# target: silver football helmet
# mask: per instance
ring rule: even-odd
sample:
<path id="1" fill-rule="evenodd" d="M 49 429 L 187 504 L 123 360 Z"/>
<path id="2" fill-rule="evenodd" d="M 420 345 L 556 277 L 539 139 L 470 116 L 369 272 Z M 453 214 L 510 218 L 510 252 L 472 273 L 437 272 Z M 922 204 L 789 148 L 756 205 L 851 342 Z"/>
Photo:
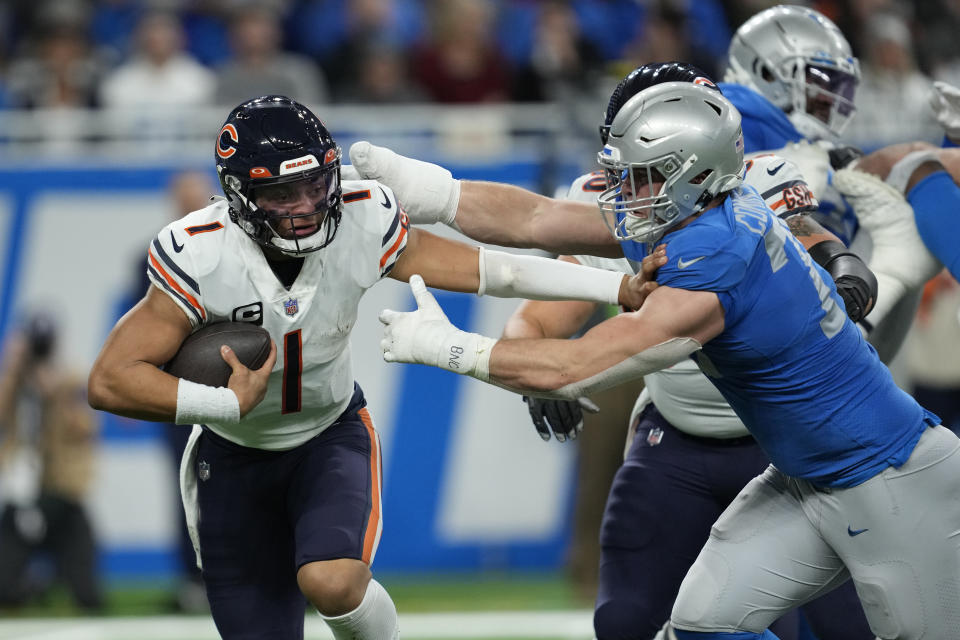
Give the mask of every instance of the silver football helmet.
<path id="1" fill-rule="evenodd" d="M 854 96 L 860 77 L 859 61 L 852 54 L 850 45 L 837 26 L 821 13 L 809 8 L 790 5 L 779 5 L 758 13 L 742 25 L 733 36 L 728 53 L 728 66 L 723 80 L 753 88 L 784 111 L 802 135 L 810 139 L 837 139 L 855 113 Z"/>
<path id="2" fill-rule="evenodd" d="M 642 90 L 625 103 L 613 120 L 606 145 L 598 155 L 598 161 L 607 171 L 607 187 L 597 199 L 605 221 L 617 239 L 655 243 L 668 231 L 690 216 L 704 209 L 715 197 L 740 185 L 744 175 L 743 142 L 740 115 L 730 102 L 716 89 L 686 82 L 667 82 Z"/>

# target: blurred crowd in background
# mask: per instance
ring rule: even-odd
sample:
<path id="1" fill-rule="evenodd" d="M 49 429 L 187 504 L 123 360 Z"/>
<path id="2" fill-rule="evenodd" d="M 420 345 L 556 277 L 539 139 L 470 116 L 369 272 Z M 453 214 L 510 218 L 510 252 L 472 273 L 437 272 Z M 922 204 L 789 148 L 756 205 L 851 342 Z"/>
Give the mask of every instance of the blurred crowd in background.
<path id="1" fill-rule="evenodd" d="M 312 106 L 334 103 L 441 103 L 534 102 L 602 95 L 613 82 L 639 63 L 673 59 L 689 61 L 714 74 L 720 73 L 731 34 L 747 17 L 775 3 L 760 0 L 110 0 L 8 0 L 0 5 L 0 106 L 16 109 L 232 106 L 254 94 L 287 93 Z M 960 50 L 953 43 L 960 26 L 960 3 L 953 0 L 827 0 L 809 3 L 839 24 L 863 63 L 863 78 L 858 99 L 861 111 L 849 134 L 883 132 L 884 142 L 931 137 L 931 123 L 925 107 L 925 89 L 931 78 L 960 83 Z"/>

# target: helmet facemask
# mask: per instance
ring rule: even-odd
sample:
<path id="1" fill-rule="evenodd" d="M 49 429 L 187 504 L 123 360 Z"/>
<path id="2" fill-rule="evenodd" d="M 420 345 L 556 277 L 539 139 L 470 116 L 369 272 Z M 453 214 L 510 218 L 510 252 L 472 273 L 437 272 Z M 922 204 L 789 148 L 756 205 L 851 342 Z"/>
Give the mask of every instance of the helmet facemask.
<path id="1" fill-rule="evenodd" d="M 342 191 L 340 180 L 340 159 L 339 150 L 335 160 L 313 170 L 271 178 L 246 181 L 246 186 L 233 175 L 221 176 L 224 190 L 228 197 L 231 218 L 253 239 L 262 246 L 293 256 L 300 256 L 326 247 L 333 239 L 341 221 Z"/>
<path id="2" fill-rule="evenodd" d="M 795 76 L 803 75 L 793 83 L 792 98 L 792 110 L 788 112 L 788 116 L 797 129 L 808 138 L 834 140 L 839 138 L 856 112 L 854 100 L 858 79 L 856 75 L 834 68 L 808 63 L 802 65 L 796 64 Z"/>
<path id="3" fill-rule="evenodd" d="M 646 162 L 630 162 L 615 161 L 601 154 L 600 163 L 605 169 L 607 187 L 597 198 L 605 222 L 613 234 L 620 240 L 634 240 L 653 243 L 660 239 L 665 232 L 682 220 L 682 209 L 671 195 L 677 191 L 677 183 L 684 179 L 689 170 L 696 162 L 696 156 L 689 158 L 684 166 L 675 153 Z M 697 210 L 710 201 L 713 195 L 702 191 L 695 206 Z M 701 173 L 698 177 L 702 183 L 704 177 Z"/>

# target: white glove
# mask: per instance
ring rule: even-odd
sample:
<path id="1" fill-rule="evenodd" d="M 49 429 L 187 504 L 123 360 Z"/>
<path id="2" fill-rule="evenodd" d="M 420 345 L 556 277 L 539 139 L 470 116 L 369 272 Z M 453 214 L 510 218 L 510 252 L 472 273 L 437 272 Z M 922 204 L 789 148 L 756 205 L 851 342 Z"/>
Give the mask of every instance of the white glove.
<path id="1" fill-rule="evenodd" d="M 841 169 L 834 173 L 833 184 L 852 207 L 860 224 L 869 234 L 873 243 L 873 251 L 868 265 L 878 279 L 878 300 L 867 319 L 874 325 L 878 324 L 905 292 L 919 287 L 939 272 L 942 266 L 926 247 L 918 233 L 911 206 L 898 191 L 874 175 L 853 169 Z"/>
<path id="2" fill-rule="evenodd" d="M 440 222 L 456 228 L 455 219 L 460 197 L 460 181 L 454 179 L 448 170 L 438 165 L 402 156 L 387 148 L 373 145 L 366 141 L 358 141 L 349 148 L 349 155 L 353 166 L 364 179 L 379 180 L 393 190 L 404 210 L 414 224 L 429 224 Z"/>
<path id="3" fill-rule="evenodd" d="M 929 103 L 934 116 L 938 123 L 943 127 L 948 138 L 955 141 L 960 139 L 960 88 L 951 85 L 941 81 L 935 81 L 932 86 L 929 96 Z"/>
<path id="4" fill-rule="evenodd" d="M 476 334 L 465 332 L 452 325 L 435 299 L 428 291 L 421 276 L 416 274 L 410 277 L 410 285 L 419 309 L 412 312 L 401 312 L 390 310 L 382 310 L 378 318 L 385 326 L 381 347 L 385 361 L 425 364 L 488 381 L 490 352 L 497 340 Z"/>

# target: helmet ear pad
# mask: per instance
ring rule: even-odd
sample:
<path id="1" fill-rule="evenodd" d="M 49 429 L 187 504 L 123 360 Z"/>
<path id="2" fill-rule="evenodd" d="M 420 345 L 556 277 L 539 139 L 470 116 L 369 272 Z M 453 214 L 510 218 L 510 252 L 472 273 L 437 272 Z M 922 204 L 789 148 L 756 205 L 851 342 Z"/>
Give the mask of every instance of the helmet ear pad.
<path id="1" fill-rule="evenodd" d="M 342 213 L 342 189 L 340 180 L 341 150 L 323 124 L 309 109 L 287 97 L 273 95 L 260 97 L 243 103 L 232 110 L 220 131 L 215 148 L 218 175 L 228 204 L 231 220 L 256 242 L 267 248 L 292 255 L 300 255 L 321 249 L 331 242 L 339 226 Z M 313 212 L 299 215 L 323 215 L 322 224 L 310 235 L 282 238 L 272 222 L 277 222 L 278 214 L 259 208 L 253 198 L 256 187 L 316 179 L 320 176 L 326 184 L 326 201 Z M 282 213 L 279 217 L 298 217 Z"/>

